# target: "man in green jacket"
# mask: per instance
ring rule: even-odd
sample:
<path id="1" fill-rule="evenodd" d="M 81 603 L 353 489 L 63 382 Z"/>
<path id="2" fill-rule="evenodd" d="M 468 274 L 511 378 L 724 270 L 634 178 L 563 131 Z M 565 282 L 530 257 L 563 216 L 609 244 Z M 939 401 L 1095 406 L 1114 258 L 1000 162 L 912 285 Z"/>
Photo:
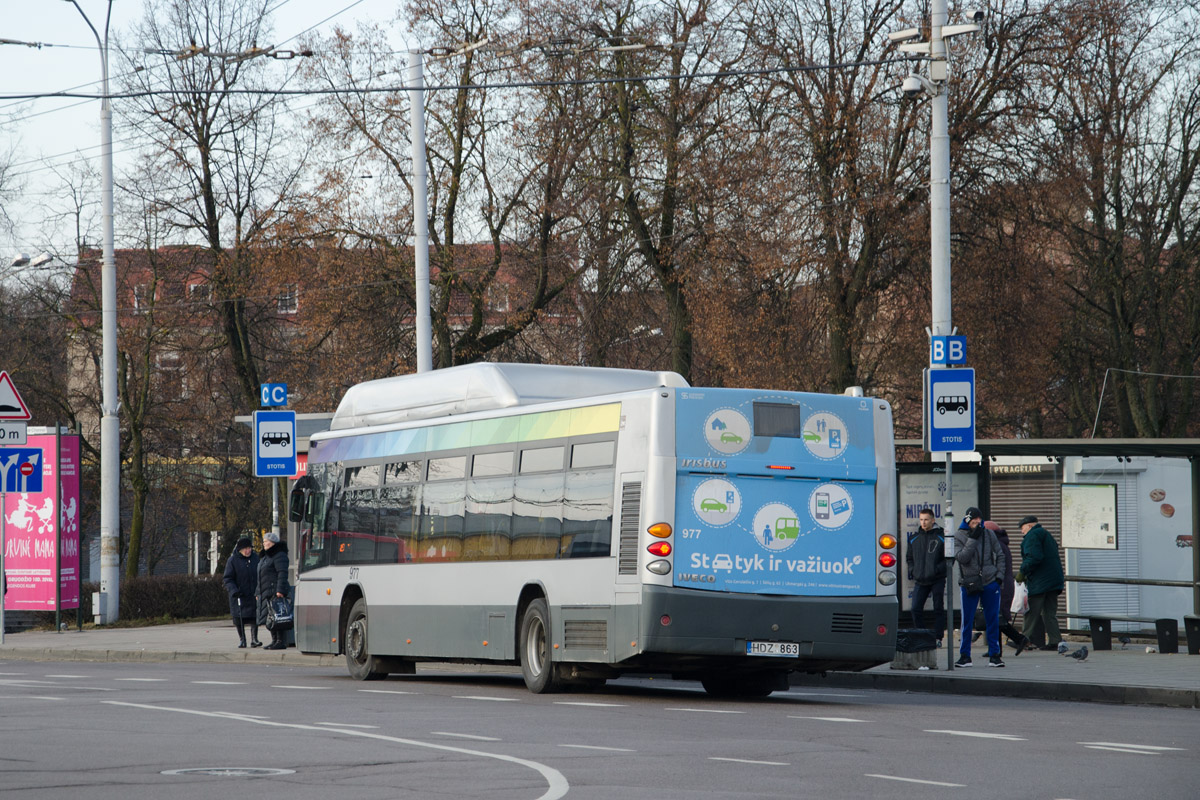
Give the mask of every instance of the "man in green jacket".
<path id="1" fill-rule="evenodd" d="M 1023 536 L 1021 547 L 1022 562 L 1016 580 L 1027 584 L 1029 608 L 1024 617 L 1023 635 L 1041 650 L 1056 650 L 1063 638 L 1056 617 L 1058 597 L 1064 589 L 1065 581 L 1057 544 L 1051 535 L 1039 524 L 1036 515 L 1027 515 L 1020 520 L 1020 526 Z"/>

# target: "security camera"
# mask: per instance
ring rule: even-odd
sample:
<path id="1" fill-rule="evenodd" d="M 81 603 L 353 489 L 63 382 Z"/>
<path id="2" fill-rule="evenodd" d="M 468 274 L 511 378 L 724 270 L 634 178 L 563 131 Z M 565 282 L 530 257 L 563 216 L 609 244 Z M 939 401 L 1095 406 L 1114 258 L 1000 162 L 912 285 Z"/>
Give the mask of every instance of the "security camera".
<path id="1" fill-rule="evenodd" d="M 889 33 L 888 37 L 891 42 L 897 44 L 914 40 L 921 37 L 921 31 L 917 28 L 910 28 L 903 30 Z"/>
<path id="2" fill-rule="evenodd" d="M 920 95 L 924 88 L 920 79 L 917 75 L 909 75 L 904 80 L 901 87 L 904 94 L 909 97 L 916 97 Z"/>
<path id="3" fill-rule="evenodd" d="M 984 9 L 976 8 L 974 9 L 968 9 L 965 13 L 965 17 L 970 21 L 976 23 L 982 23 L 986 17 L 986 12 Z"/>

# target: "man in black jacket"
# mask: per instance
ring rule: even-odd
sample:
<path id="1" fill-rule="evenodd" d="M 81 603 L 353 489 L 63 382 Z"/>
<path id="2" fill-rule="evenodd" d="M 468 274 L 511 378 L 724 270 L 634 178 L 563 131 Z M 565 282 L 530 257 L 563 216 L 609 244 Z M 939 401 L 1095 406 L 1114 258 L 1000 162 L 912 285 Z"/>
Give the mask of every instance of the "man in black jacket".
<path id="1" fill-rule="evenodd" d="M 919 529 L 909 540 L 906 549 L 906 558 L 909 578 L 913 581 L 911 617 L 914 628 L 925 628 L 924 609 L 927 598 L 932 597 L 934 613 L 934 629 L 940 644 L 945 628 L 945 613 L 944 604 L 947 567 L 944 555 L 944 530 L 936 525 L 933 510 L 926 508 L 919 512 Z"/>

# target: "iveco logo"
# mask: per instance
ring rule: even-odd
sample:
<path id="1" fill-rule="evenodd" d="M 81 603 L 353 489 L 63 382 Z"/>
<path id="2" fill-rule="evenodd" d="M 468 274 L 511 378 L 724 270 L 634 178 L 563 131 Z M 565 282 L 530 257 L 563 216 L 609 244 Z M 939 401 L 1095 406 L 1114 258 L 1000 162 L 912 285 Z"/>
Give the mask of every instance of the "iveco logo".
<path id="1" fill-rule="evenodd" d="M 700 582 L 715 583 L 715 575 L 705 575 L 693 573 L 679 573 L 677 576 L 677 582 Z"/>

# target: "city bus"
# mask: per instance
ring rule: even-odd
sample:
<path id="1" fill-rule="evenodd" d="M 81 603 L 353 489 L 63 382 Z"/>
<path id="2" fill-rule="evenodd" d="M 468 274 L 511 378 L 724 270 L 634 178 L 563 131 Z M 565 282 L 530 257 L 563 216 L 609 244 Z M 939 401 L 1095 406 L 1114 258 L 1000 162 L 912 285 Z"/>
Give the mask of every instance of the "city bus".
<path id="1" fill-rule="evenodd" d="M 311 436 L 307 472 L 290 495 L 289 517 L 296 525 L 295 639 L 301 652 L 343 654 L 351 676 L 364 681 L 413 672 L 422 661 L 517 665 L 533 693 L 593 686 L 625 673 L 665 674 L 700 681 L 709 694 L 760 697 L 787 686 L 789 673 L 866 669 L 894 658 L 897 619 L 896 498 L 892 417 L 888 403 L 865 397 L 748 389 L 692 387 L 677 373 L 568 366 L 481 363 L 367 382 L 348 389 L 326 432 Z"/>

